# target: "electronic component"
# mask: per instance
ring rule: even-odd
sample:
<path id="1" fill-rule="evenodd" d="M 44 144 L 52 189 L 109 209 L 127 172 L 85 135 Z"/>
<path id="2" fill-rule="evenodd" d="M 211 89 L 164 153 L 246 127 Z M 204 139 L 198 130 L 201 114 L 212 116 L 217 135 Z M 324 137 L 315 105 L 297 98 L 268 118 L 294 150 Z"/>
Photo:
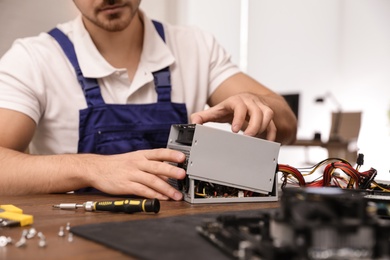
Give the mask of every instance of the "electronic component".
<path id="1" fill-rule="evenodd" d="M 105 201 L 101 201 L 97 202 L 89 201 L 82 204 L 70 203 L 64 203 L 53 205 L 53 208 L 64 209 L 74 209 L 83 208 L 87 211 L 101 211 L 122 212 L 126 213 L 145 212 L 151 212 L 158 213 L 160 209 L 160 203 L 158 199 L 126 199 L 128 200 Z"/>
<path id="2" fill-rule="evenodd" d="M 358 191 L 338 188 L 325 187 L 325 188 L 285 188 L 281 197 L 281 207 L 272 212 L 261 212 L 256 216 L 221 215 L 214 221 L 209 221 L 197 227 L 199 234 L 232 257 L 240 259 L 363 259 L 390 259 L 390 221 L 378 217 L 377 213 L 379 209 L 376 204 L 368 200 Z"/>
<path id="3" fill-rule="evenodd" d="M 186 162 L 176 165 L 186 170 L 188 176 L 183 180 L 175 180 L 171 179 L 170 183 L 184 194 L 184 200 L 191 203 L 241 202 L 268 201 L 278 201 L 278 196 L 277 183 L 276 179 L 277 161 L 280 145 L 279 143 L 269 141 L 258 138 L 237 134 L 208 126 L 191 124 L 179 124 L 172 125 L 168 141 L 167 148 L 177 150 L 186 154 Z"/>

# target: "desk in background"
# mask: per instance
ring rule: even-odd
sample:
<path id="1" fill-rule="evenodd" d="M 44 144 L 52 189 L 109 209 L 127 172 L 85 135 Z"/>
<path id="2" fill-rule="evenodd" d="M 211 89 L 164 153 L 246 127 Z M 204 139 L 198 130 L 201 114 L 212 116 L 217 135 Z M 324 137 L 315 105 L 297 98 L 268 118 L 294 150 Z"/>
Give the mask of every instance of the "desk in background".
<path id="1" fill-rule="evenodd" d="M 361 124 L 362 112 L 358 111 L 359 112 L 344 112 L 332 113 L 331 128 L 330 134 L 327 142 L 323 142 L 319 139 L 296 140 L 295 142 L 289 146 L 298 146 L 305 147 L 306 150 L 309 147 L 321 147 L 326 149 L 328 153 L 328 158 L 339 158 L 344 159 L 353 164 L 355 163 L 357 158 L 358 148 L 356 147 L 351 147 L 354 149 L 350 149 L 350 146 L 352 146 L 357 142 L 359 136 Z"/>
<path id="2" fill-rule="evenodd" d="M 53 209 L 51 205 L 62 203 L 82 203 L 86 201 L 97 201 L 117 199 L 124 199 L 117 197 L 116 198 L 100 195 L 70 194 L 54 194 L 50 195 L 14 196 L 2 196 L 0 199 L 0 204 L 12 204 L 22 209 L 25 214 L 29 214 L 34 216 L 34 223 L 32 226 L 20 227 L 9 227 L 0 229 L 0 236 L 10 236 L 13 240 L 13 244 L 10 244 L 5 247 L 0 247 L 0 259 L 95 259 L 132 259 L 131 257 L 120 252 L 82 238 L 77 236 L 73 236 L 73 242 L 69 242 L 66 236 L 62 237 L 59 236 L 60 227 L 65 227 L 68 222 L 73 226 L 107 222 L 121 222 L 135 220 L 143 220 L 170 217 L 184 215 L 190 215 L 214 212 L 222 212 L 248 210 L 275 208 L 279 206 L 279 202 L 243 203 L 211 204 L 192 204 L 182 201 L 178 202 L 172 201 L 161 201 L 161 208 L 159 214 L 149 213 L 121 214 L 106 212 L 87 212 L 82 209 L 74 210 L 65 210 Z M 26 246 L 17 248 L 14 244 L 20 239 L 23 230 L 33 227 L 39 232 L 42 232 L 46 238 L 47 246 L 42 248 L 38 246 L 39 239 L 35 237 L 27 242 Z"/>
<path id="3" fill-rule="evenodd" d="M 349 143 L 344 141 L 335 141 L 323 142 L 320 140 L 301 140 L 297 139 L 294 143 L 289 145 L 290 146 L 298 146 L 306 148 L 304 149 L 311 147 L 321 147 L 326 149 L 328 153 L 328 157 L 331 158 L 339 158 L 344 159 L 353 164 L 356 162 L 357 156 L 357 152 L 353 151 L 349 151 L 348 146 L 349 148 Z"/>

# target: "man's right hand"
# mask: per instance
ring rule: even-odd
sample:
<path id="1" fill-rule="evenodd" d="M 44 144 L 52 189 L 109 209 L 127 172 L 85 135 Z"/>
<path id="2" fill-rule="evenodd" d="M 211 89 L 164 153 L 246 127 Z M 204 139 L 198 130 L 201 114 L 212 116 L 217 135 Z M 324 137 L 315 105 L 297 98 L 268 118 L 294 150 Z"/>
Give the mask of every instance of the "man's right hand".
<path id="1" fill-rule="evenodd" d="M 172 165 L 166 162 L 180 163 L 185 160 L 185 155 L 181 152 L 169 149 L 161 148 L 162 149 L 142 150 L 123 154 L 102 156 L 94 162 L 90 161 L 95 165 L 91 167 L 92 171 L 88 170 L 87 181 L 95 188 L 109 194 L 120 195 L 129 194 L 149 198 L 156 198 L 162 200 L 166 200 L 170 199 L 177 200 L 182 200 L 182 193 L 171 186 L 167 181 L 168 178 L 181 179 L 185 177 L 186 173 L 184 169 Z"/>

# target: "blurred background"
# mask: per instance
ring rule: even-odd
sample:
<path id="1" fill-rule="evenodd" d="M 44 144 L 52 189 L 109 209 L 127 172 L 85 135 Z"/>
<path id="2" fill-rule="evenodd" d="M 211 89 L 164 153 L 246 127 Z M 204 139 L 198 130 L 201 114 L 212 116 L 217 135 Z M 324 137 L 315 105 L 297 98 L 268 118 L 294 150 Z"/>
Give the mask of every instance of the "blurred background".
<path id="1" fill-rule="evenodd" d="M 356 146 L 365 156 L 364 168 L 377 168 L 379 180 L 390 180 L 390 155 L 389 151 L 390 141 L 390 1 L 385 0 L 202 0 L 143 0 L 141 6 L 152 18 L 175 24 L 196 26 L 215 35 L 217 39 L 232 55 L 232 59 L 245 72 L 278 93 L 299 95 L 299 122 L 298 139 L 313 139 L 315 133 L 321 134 L 322 141 L 327 141 L 331 123 L 331 114 L 340 108 L 344 112 L 362 112 L 361 128 Z M 73 18 L 78 14 L 71 0 L 0 0 L 0 56 L 8 49 L 16 38 L 36 35 L 43 31 L 47 31 L 59 23 Z M 311 162 L 316 163 L 328 157 L 326 149 L 319 147 L 282 146 L 278 163 L 299 167 Z M 324 102 L 318 103 L 314 101 L 319 97 L 324 98 Z"/>

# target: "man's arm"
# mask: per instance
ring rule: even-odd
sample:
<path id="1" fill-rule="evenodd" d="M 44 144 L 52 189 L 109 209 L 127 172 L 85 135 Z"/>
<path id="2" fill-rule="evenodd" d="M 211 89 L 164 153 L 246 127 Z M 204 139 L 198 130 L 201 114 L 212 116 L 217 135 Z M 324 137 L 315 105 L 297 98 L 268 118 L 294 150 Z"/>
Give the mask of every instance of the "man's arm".
<path id="1" fill-rule="evenodd" d="M 237 132 L 242 129 L 245 134 L 279 142 L 283 144 L 291 143 L 296 139 L 297 125 L 297 120 L 293 112 L 283 97 L 277 94 L 243 73 L 238 73 L 229 78 L 222 83 L 211 96 L 208 102 L 211 108 L 191 115 L 191 122 L 202 124 L 208 122 L 227 122 L 232 124 L 232 131 Z"/>
<path id="2" fill-rule="evenodd" d="M 146 150 L 117 155 L 74 154 L 54 155 L 32 155 L 24 153 L 34 133 L 36 127 L 34 120 L 23 114 L 9 109 L 0 109 L 0 195 L 15 194 L 60 193 L 79 189 L 85 187 L 93 187 L 106 193 L 119 195 L 130 194 L 151 198 L 180 200 L 183 195 L 167 183 L 165 179 L 170 178 L 183 179 L 186 171 L 164 162 L 168 161 L 178 163 L 184 161 L 186 155 L 177 151 L 165 149 Z"/>

